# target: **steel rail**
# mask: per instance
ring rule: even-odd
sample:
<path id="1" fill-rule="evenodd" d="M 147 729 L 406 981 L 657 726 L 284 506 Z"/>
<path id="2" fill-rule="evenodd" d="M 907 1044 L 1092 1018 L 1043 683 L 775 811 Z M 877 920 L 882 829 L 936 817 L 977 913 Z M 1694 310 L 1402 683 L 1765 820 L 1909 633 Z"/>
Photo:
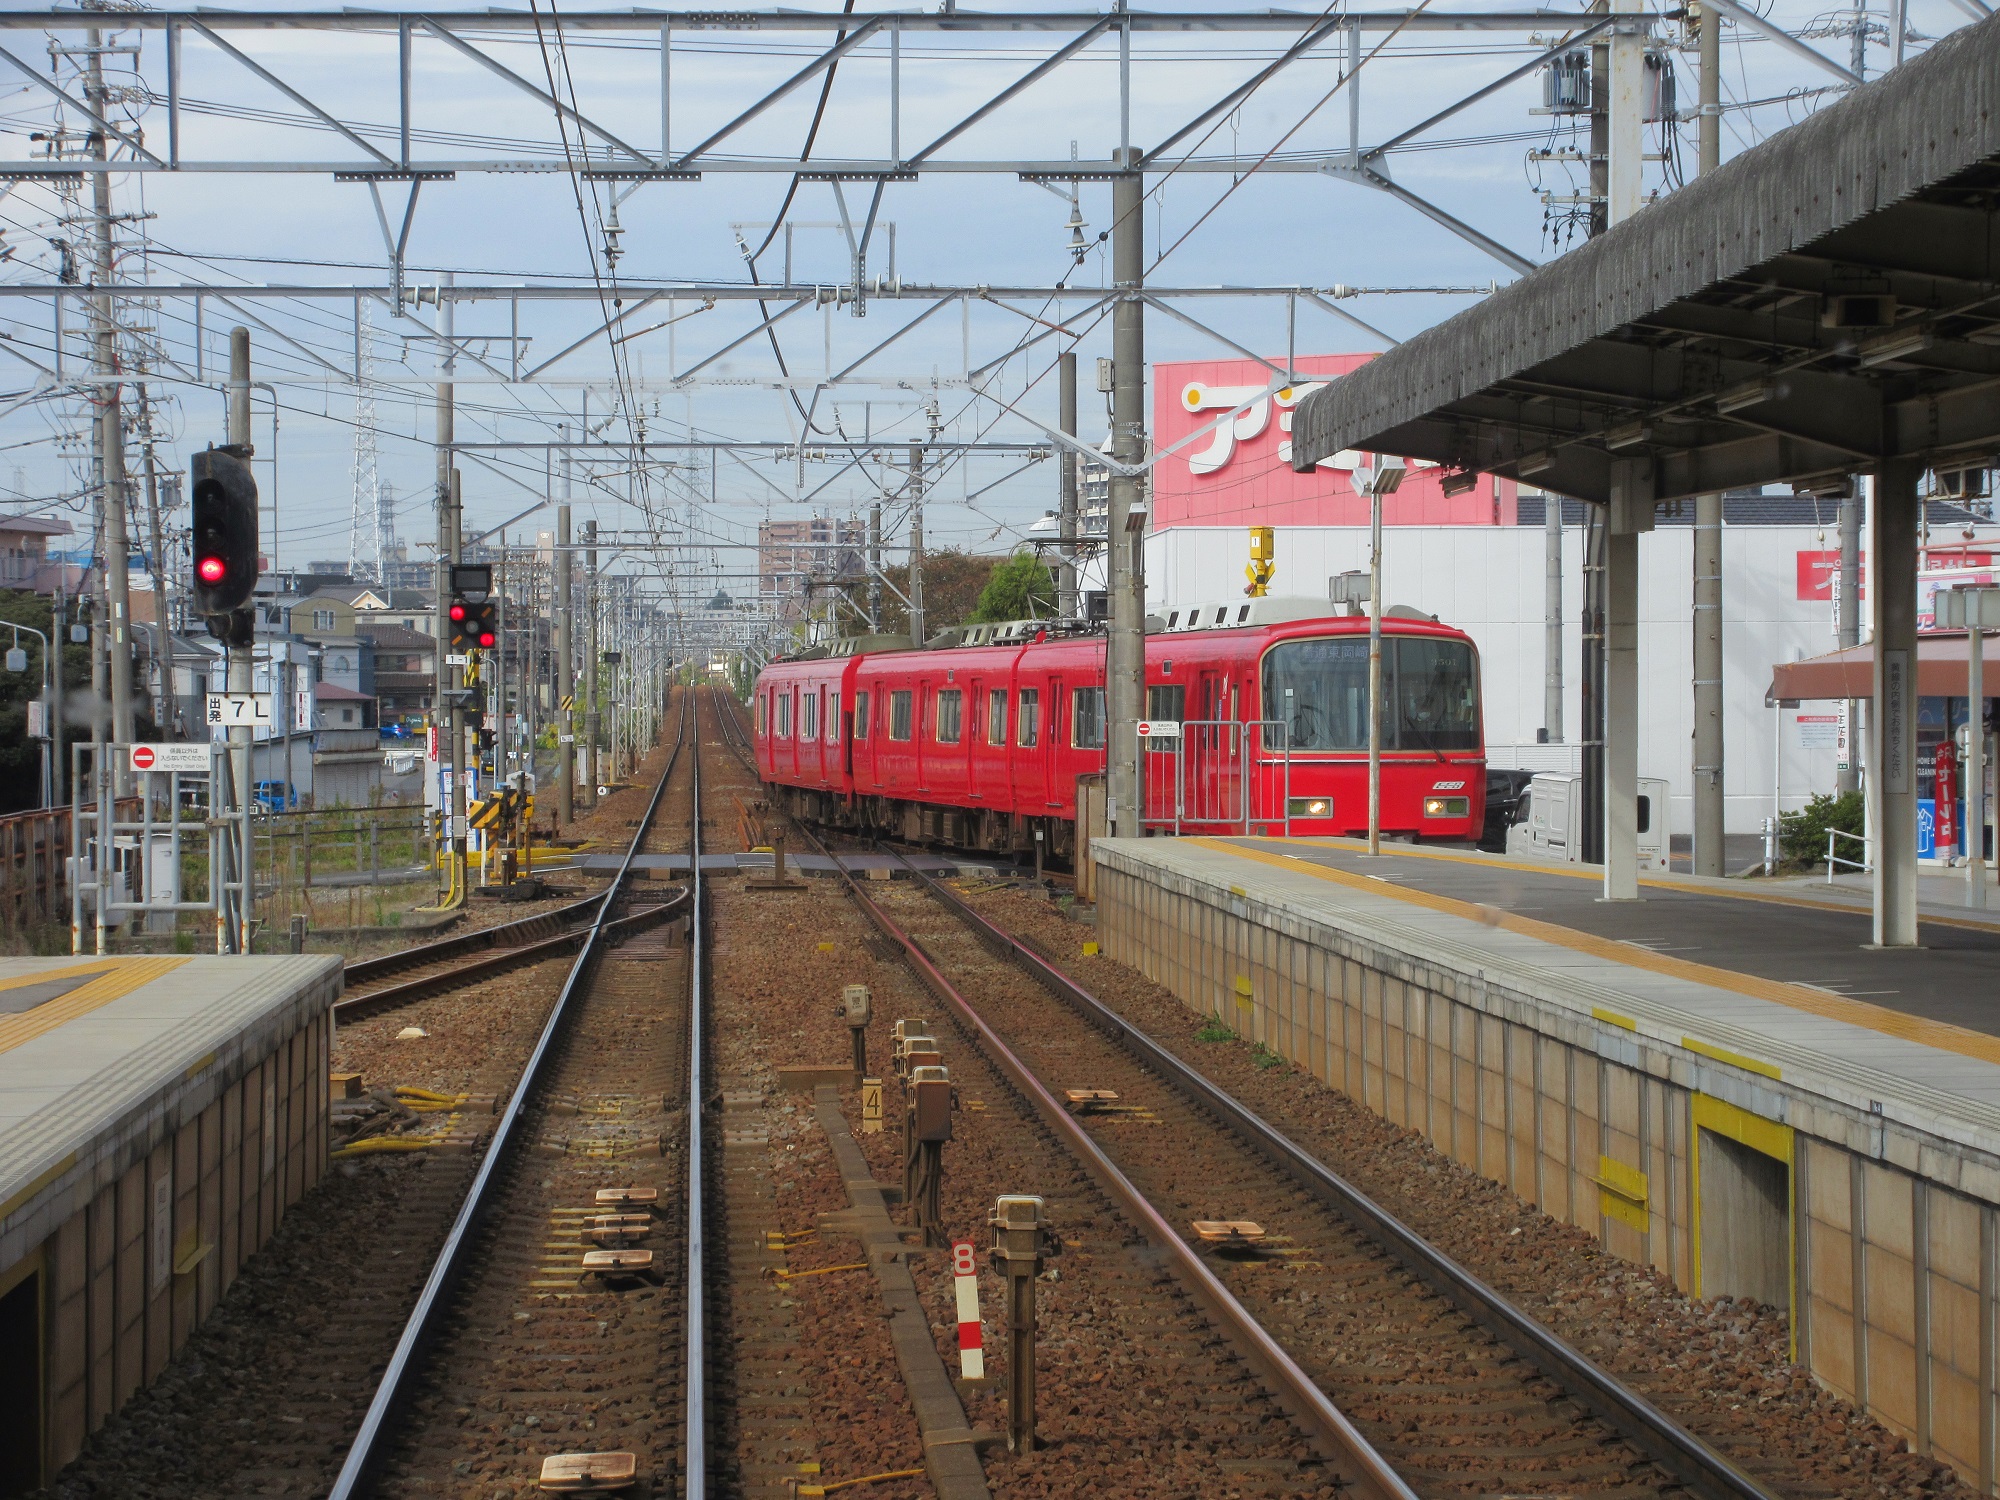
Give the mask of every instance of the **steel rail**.
<path id="1" fill-rule="evenodd" d="M 702 795 L 699 712 L 695 712 L 692 748 L 693 810 L 691 844 L 691 889 L 688 1085 L 686 1103 L 688 1142 L 685 1158 L 687 1214 L 684 1332 L 685 1365 L 683 1500 L 707 1500 L 705 1359 L 704 1164 L 703 1006 L 707 974 L 707 886 L 702 871 L 701 803 Z M 685 690 L 690 701 L 696 690 L 691 686 Z"/>
<path id="2" fill-rule="evenodd" d="M 1392 1255 L 1413 1275 L 1488 1331 L 1692 1491 L 1711 1500 L 1774 1500 L 1774 1496 L 1670 1416 L 1599 1368 L 1580 1351 L 1524 1311 L 1204 1075 L 1117 1014 L 1049 960 L 979 912 L 952 891 L 892 850 L 931 897 L 964 922 L 987 950 L 1010 961 L 1201 1108 Z"/>
<path id="3" fill-rule="evenodd" d="M 621 866 L 601 898 L 597 914 L 518 1081 L 498 1117 L 487 1150 L 388 1363 L 329 1495 L 329 1500 L 353 1500 L 370 1493 L 410 1387 L 462 1275 L 475 1233 L 490 1207 L 503 1164 L 511 1157 L 519 1124 L 543 1066 L 567 1022 L 573 1001 L 593 970 L 610 909 L 619 896 L 687 742 L 690 716 L 685 695 L 675 750 L 649 802 Z"/>
<path id="4" fill-rule="evenodd" d="M 474 957 L 453 968 L 341 999 L 332 1007 L 336 1024 L 348 1023 L 481 981 L 523 965 L 539 962 L 581 945 L 589 935 L 590 927 L 576 927 L 548 938 Z M 607 938 L 621 937 L 670 919 L 686 905 L 689 897 L 683 892 L 663 902 L 640 909 L 604 924 L 602 931 Z"/>
<path id="5" fill-rule="evenodd" d="M 575 921 L 588 915 L 602 898 L 595 895 L 548 912 L 460 934 L 393 953 L 345 964 L 343 971 L 344 986 L 381 981 L 402 970 L 494 947 L 509 947 L 539 941 L 542 937 L 559 933 Z"/>
<path id="6" fill-rule="evenodd" d="M 895 925 L 834 855 L 833 862 L 850 898 L 881 935 L 898 946 L 921 983 L 960 1018 L 980 1047 L 1071 1152 L 1090 1171 L 1129 1219 L 1167 1256 L 1181 1282 L 1275 1398 L 1299 1422 L 1307 1437 L 1357 1500 L 1418 1500 L 1415 1493 L 1357 1428 L 1238 1299 L 946 977 L 915 940 Z"/>

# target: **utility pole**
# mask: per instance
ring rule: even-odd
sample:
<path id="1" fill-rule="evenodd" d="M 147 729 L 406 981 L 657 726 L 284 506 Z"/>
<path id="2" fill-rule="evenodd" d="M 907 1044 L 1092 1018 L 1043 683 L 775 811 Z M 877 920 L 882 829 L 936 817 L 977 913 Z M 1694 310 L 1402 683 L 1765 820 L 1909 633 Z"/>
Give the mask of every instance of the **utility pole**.
<path id="1" fill-rule="evenodd" d="M 600 784 L 599 741 L 600 723 L 598 702 L 599 648 L 599 631 L 598 554 L 596 550 L 597 522 L 593 519 L 585 522 L 585 543 L 590 548 L 586 556 L 585 600 L 586 615 L 585 686 L 585 726 L 587 749 L 584 764 L 586 772 L 585 806 L 593 809 L 597 804 L 597 789 Z"/>
<path id="2" fill-rule="evenodd" d="M 558 506 L 557 541 L 554 563 L 554 625 L 555 689 L 557 696 L 557 786 L 559 823 L 566 828 L 575 821 L 575 741 L 573 627 L 574 604 L 572 578 L 570 483 L 569 457 L 566 450 L 563 459 L 563 502 Z"/>
<path id="3" fill-rule="evenodd" d="M 129 573 L 129 516 L 121 399 L 114 299 L 107 293 L 92 300 L 93 369 L 99 378 L 94 429 L 101 506 L 106 614 L 99 629 L 109 629 L 104 642 L 111 710 L 111 740 L 130 744 L 134 733 Z M 95 223 L 95 274 L 98 286 L 109 287 L 115 282 L 112 209 L 109 173 L 93 172 L 92 199 Z M 87 32 L 86 101 L 101 116 L 108 113 L 102 67 L 103 33 L 94 27 Z M 98 163 L 108 160 L 108 134 L 100 128 L 89 133 L 89 153 Z M 112 769 L 117 796 L 130 794 L 130 766 L 121 758 Z"/>
<path id="4" fill-rule="evenodd" d="M 254 842 L 251 818 L 255 792 L 253 776 L 254 727 L 246 725 L 229 728 L 231 773 L 235 789 L 234 810 L 239 813 L 237 863 L 241 889 L 232 938 L 236 954 L 250 953 L 255 898 Z M 231 329 L 227 438 L 247 463 L 254 450 L 251 433 L 250 388 L 251 349 L 249 329 L 239 326 Z M 237 611 L 230 621 L 227 642 L 227 685 L 229 693 L 248 696 L 254 693 L 254 603 L 246 610 Z"/>
<path id="5" fill-rule="evenodd" d="M 879 633 L 881 629 L 882 589 L 882 505 L 879 496 L 870 505 L 867 527 L 867 618 L 870 633 Z"/>
<path id="6" fill-rule="evenodd" d="M 911 498 L 909 541 L 908 607 L 912 645 L 920 650 L 925 643 L 926 631 L 922 576 L 924 543 L 923 532 L 923 511 L 925 476 L 923 448 L 912 443 L 909 448 L 909 491 Z"/>
<path id="7" fill-rule="evenodd" d="M 433 719 L 437 736 L 440 780 L 448 777 L 449 795 L 439 788 L 440 853 L 452 863 L 449 885 L 454 893 L 463 888 L 463 779 L 460 774 L 463 716 L 455 704 L 463 685 L 463 669 L 449 663 L 450 637 L 451 569 L 459 554 L 459 529 L 454 463 L 455 413 L 453 385 L 447 377 L 435 387 L 437 571 L 436 576 L 435 643 L 436 684 Z M 453 337 L 455 303 L 447 299 L 440 310 L 443 335 L 444 374 L 449 377 L 455 369 Z"/>
<path id="8" fill-rule="evenodd" d="M 1693 872 L 1719 878 L 1727 874 L 1724 855 L 1725 811 L 1723 600 L 1723 497 L 1719 492 L 1696 495 L 1693 541 Z M 1698 169 L 1703 175 L 1719 167 L 1720 13 L 1708 4 L 1693 11 L 1699 28 L 1699 84 Z"/>
<path id="9" fill-rule="evenodd" d="M 1059 509 L 1058 513 L 1059 563 L 1057 579 L 1057 616 L 1062 619 L 1074 619 L 1080 615 L 1077 584 L 1076 545 L 1078 514 L 1078 456 L 1067 447 L 1058 450 L 1059 478 Z M 1058 359 L 1059 391 L 1058 427 L 1073 438 L 1078 432 L 1077 364 L 1075 351 L 1061 352 Z"/>
<path id="10" fill-rule="evenodd" d="M 1110 479 L 1105 550 L 1110 611 L 1106 664 L 1107 770 L 1107 815 L 1112 837 L 1138 837 L 1143 831 L 1144 793 L 1136 724 L 1144 715 L 1144 535 L 1147 516 L 1142 480 L 1115 468 Z M 1113 321 L 1112 455 L 1118 465 L 1138 466 L 1145 457 L 1145 366 L 1142 292 L 1144 271 L 1143 220 L 1144 190 L 1137 148 L 1126 146 L 1113 153 L 1119 170 L 1112 183 L 1112 270 L 1116 300 Z"/>
<path id="11" fill-rule="evenodd" d="M 155 703 L 154 719 L 161 729 L 181 729 L 174 684 L 175 658 L 168 600 L 177 594 L 171 587 L 163 541 L 156 456 L 147 388 L 143 381 L 136 386 L 138 411 L 143 435 L 144 477 L 153 581 L 154 619 L 159 659 L 155 662 L 160 673 L 161 691 Z"/>
<path id="12" fill-rule="evenodd" d="M 468 833 L 469 781 L 478 761 L 476 753 L 468 757 L 467 749 L 470 725 L 463 699 L 455 696 L 451 712 L 453 787 L 451 808 L 454 856 L 459 861 L 460 889 L 464 889 L 465 858 Z M 450 538 L 447 561 L 447 581 L 462 559 L 463 536 L 462 473 L 455 465 L 450 469 L 448 481 Z M 461 693 L 467 685 L 464 667 L 453 668 L 456 688 Z"/>

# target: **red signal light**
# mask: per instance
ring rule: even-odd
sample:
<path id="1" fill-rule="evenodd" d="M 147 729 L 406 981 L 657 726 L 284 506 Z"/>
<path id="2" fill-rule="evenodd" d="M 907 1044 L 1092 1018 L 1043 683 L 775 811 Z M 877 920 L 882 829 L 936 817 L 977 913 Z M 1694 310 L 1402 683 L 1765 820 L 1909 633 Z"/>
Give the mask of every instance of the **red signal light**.
<path id="1" fill-rule="evenodd" d="M 224 559 L 217 556 L 205 556 L 198 560 L 197 569 L 199 576 L 203 582 L 212 585 L 219 583 L 225 578 L 228 570 Z"/>
<path id="2" fill-rule="evenodd" d="M 449 617 L 453 622 L 463 621 L 467 615 L 466 606 L 460 602 L 453 602 L 449 609 Z"/>
<path id="3" fill-rule="evenodd" d="M 480 634 L 479 643 L 482 648 L 490 648 L 494 646 L 497 638 L 494 633 L 487 631 Z"/>

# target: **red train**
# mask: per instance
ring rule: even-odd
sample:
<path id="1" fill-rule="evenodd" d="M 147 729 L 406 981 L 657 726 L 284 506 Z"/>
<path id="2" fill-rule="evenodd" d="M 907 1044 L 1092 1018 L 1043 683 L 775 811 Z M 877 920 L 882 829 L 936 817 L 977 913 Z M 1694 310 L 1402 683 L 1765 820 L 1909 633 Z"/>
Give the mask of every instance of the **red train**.
<path id="1" fill-rule="evenodd" d="M 1099 632 L 1024 622 L 968 628 L 957 645 L 875 651 L 865 639 L 771 664 L 757 679 L 751 714 L 760 777 L 794 815 L 831 827 L 984 850 L 1030 852 L 1039 831 L 1049 855 L 1064 860 L 1073 854 L 1080 779 L 1100 776 L 1105 766 L 1105 636 Z M 1148 827 L 1165 832 L 1355 834 L 1366 830 L 1367 620 L 1328 616 L 1319 602 L 1266 598 L 1176 611 L 1146 639 L 1148 725 L 1178 725 L 1181 732 L 1147 739 L 1144 755 Z M 1485 763 L 1477 651 L 1466 634 L 1413 611 L 1393 610 L 1384 621 L 1382 828 L 1392 835 L 1464 842 L 1478 838 L 1484 817 Z"/>

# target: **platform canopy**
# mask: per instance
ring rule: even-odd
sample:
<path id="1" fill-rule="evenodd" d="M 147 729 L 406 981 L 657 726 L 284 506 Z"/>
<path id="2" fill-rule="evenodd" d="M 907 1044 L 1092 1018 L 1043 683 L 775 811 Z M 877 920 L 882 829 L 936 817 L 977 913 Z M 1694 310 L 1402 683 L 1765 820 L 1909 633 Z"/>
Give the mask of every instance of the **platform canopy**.
<path id="1" fill-rule="evenodd" d="M 1505 476 L 1583 500 L 1607 501 L 1619 460 L 1641 461 L 1656 500 L 1783 481 L 1813 487 L 1896 458 L 1940 468 L 1985 466 L 2000 449 L 2000 15 L 1945 37 L 1928 51 L 1452 318 L 1307 396 L 1295 414 L 1292 463 L 1301 472 L 1343 450 L 1382 451 Z"/>
<path id="2" fill-rule="evenodd" d="M 1766 700 L 1789 701 L 1872 700 L 1876 653 L 1871 643 L 1793 662 L 1775 664 Z M 1969 689 L 1969 637 L 1965 634 L 1925 634 L 1918 639 L 1916 691 L 1920 697 L 1966 697 Z M 1995 674 L 1986 697 L 2000 696 L 2000 641 L 1988 636 L 1982 654 L 1995 662 Z"/>

